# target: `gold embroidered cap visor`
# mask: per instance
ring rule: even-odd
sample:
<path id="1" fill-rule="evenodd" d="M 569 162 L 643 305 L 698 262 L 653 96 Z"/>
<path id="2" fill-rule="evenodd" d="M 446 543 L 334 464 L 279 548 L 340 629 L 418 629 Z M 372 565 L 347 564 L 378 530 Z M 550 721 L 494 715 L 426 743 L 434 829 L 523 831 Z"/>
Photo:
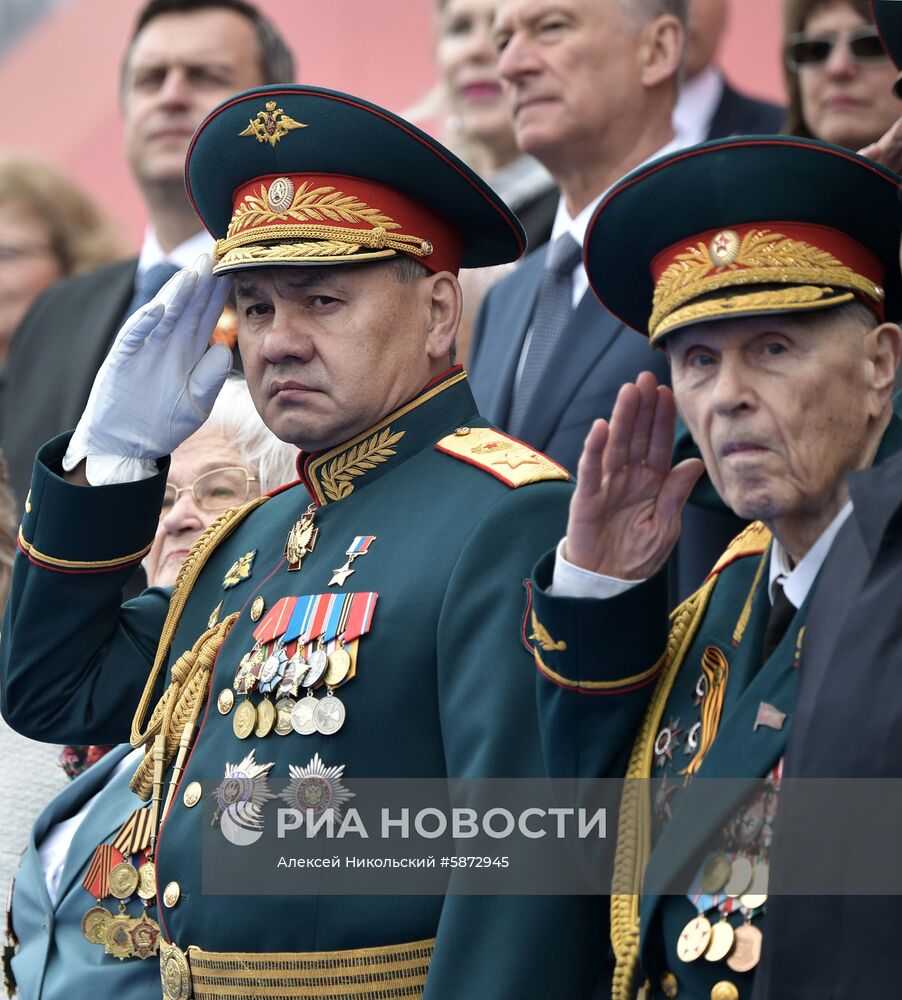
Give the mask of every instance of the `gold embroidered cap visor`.
<path id="1" fill-rule="evenodd" d="M 224 273 L 263 266 L 355 264 L 406 254 L 433 272 L 499 264 L 519 259 L 526 246 L 524 231 L 515 215 L 481 178 L 436 140 L 391 112 L 349 94 L 301 85 L 276 85 L 242 92 L 213 110 L 197 130 L 188 149 L 185 183 L 194 209 L 215 240 L 214 273 Z"/>
<path id="2" fill-rule="evenodd" d="M 873 19 L 883 43 L 897 69 L 902 69 L 902 3 L 898 0 L 871 0 Z M 902 98 L 902 73 L 894 84 L 894 92 L 897 97 Z"/>
<path id="3" fill-rule="evenodd" d="M 900 179 L 895 173 L 847 150 L 814 140 L 769 136 L 735 138 L 705 143 L 653 162 L 628 175 L 601 202 L 587 229 L 585 259 L 591 287 L 604 306 L 620 319 L 658 344 L 671 331 L 695 323 L 735 317 L 822 310 L 856 300 L 870 307 L 878 320 L 902 318 L 902 279 L 899 272 L 899 245 L 902 232 L 902 205 L 899 200 Z"/>

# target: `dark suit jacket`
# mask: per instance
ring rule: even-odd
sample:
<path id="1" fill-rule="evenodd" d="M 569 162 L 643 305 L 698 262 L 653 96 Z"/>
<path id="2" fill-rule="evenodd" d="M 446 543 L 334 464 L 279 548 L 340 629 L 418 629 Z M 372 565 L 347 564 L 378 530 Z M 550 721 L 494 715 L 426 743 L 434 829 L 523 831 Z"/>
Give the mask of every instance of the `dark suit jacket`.
<path id="1" fill-rule="evenodd" d="M 600 305 L 591 290 L 587 290 L 560 338 L 537 390 L 521 438 L 574 473 L 585 437 L 594 418 L 609 417 L 619 388 L 643 370 L 652 370 L 660 381 L 669 383 L 669 367 L 663 352 L 651 349 L 646 339 L 623 325 Z M 524 260 L 517 270 L 493 287 L 484 298 L 474 329 L 469 366 L 471 385 L 481 414 L 506 431 L 515 376 L 521 351 L 532 316 L 547 252 L 547 244 Z"/>
<path id="2" fill-rule="evenodd" d="M 786 114 L 785 109 L 769 102 L 759 100 L 740 93 L 725 80 L 722 96 L 711 122 L 707 139 L 713 139 L 736 135 L 779 133 L 782 129 Z"/>
<path id="3" fill-rule="evenodd" d="M 786 891 L 817 880 L 821 891 L 849 890 L 845 895 L 773 895 L 769 898 L 764 953 L 755 984 L 754 1000 L 846 1000 L 851 997 L 898 997 L 898 932 L 899 896 L 856 895 L 867 887 L 861 880 L 861 862 L 873 858 L 877 891 L 900 891 L 899 827 L 883 822 L 863 797 L 864 808 L 850 808 L 849 796 L 884 795 L 898 807 L 898 785 L 878 786 L 860 779 L 902 779 L 902 685 L 900 681 L 900 647 L 902 643 L 902 455 L 850 478 L 854 510 L 836 538 L 820 574 L 810 611 L 802 653 L 796 711 L 785 760 L 784 787 L 778 811 L 772 859 L 772 882 Z M 826 796 L 816 793 L 823 783 L 791 783 L 796 778 L 859 779 L 826 785 Z"/>
<path id="4" fill-rule="evenodd" d="M 19 503 L 23 503 L 29 485 L 35 453 L 42 444 L 77 423 L 85 406 L 96 373 L 122 321 L 133 294 L 138 259 L 131 259 L 59 282 L 40 297 L 27 314 L 16 332 L 2 376 L 0 395 L 0 442 L 9 465 L 9 482 Z"/>

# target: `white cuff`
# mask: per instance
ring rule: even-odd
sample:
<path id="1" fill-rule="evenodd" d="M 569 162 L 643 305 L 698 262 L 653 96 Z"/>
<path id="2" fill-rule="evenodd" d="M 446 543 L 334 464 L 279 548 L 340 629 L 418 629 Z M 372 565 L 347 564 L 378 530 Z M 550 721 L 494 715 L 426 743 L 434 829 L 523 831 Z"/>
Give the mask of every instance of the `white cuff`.
<path id="1" fill-rule="evenodd" d="M 643 580 L 624 580 L 597 573 L 574 565 L 563 556 L 566 537 L 559 542 L 556 552 L 552 583 L 548 591 L 552 596 L 561 597 L 607 599 L 617 596 L 646 581 Z"/>
<path id="2" fill-rule="evenodd" d="M 85 455 L 73 449 L 71 441 L 62 461 L 64 471 L 72 471 L 84 458 L 86 462 L 86 477 L 90 485 L 96 486 L 136 482 L 150 478 L 159 472 L 156 460 L 147 458 L 100 455 Z"/>

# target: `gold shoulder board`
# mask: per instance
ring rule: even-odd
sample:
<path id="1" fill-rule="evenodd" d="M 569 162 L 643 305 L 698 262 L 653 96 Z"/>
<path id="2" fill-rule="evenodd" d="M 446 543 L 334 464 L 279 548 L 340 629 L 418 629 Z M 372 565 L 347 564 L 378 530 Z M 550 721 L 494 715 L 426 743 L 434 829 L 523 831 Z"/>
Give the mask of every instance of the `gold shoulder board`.
<path id="1" fill-rule="evenodd" d="M 512 488 L 543 481 L 567 481 L 571 477 L 566 470 L 543 454 L 493 428 L 479 427 L 460 427 L 452 434 L 440 440 L 435 446 L 437 450 L 475 466 L 489 473 Z"/>

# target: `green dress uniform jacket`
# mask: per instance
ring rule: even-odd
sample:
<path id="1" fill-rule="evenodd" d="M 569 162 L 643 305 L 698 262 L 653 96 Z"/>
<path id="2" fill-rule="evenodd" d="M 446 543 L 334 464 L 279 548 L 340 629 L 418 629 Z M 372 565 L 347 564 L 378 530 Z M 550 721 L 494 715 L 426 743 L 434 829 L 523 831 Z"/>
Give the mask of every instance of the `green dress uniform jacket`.
<path id="1" fill-rule="evenodd" d="M 344 778 L 540 777 L 544 772 L 529 649 L 523 629 L 529 593 L 523 584 L 538 553 L 563 532 L 572 485 L 553 463 L 492 431 L 501 455 L 475 454 L 464 462 L 436 447 L 444 439 L 463 441 L 467 429 L 485 427 L 459 368 L 428 385 L 420 395 L 350 442 L 298 460 L 301 479 L 260 504 L 213 552 L 188 597 L 171 645 L 168 667 L 206 631 L 213 611 L 239 615 L 220 649 L 194 746 L 155 851 L 158 890 L 177 881 L 180 898 L 159 908 L 163 937 L 179 946 L 218 952 L 315 952 L 365 948 L 437 938 L 423 996 L 430 999 L 589 997 L 595 984 L 603 923 L 586 899 L 454 896 L 204 896 L 201 877 L 202 809 L 185 805 L 183 790 L 197 780 L 207 789 L 222 781 L 225 767 L 255 749 L 257 763 L 273 762 L 270 779 L 289 779 L 289 765 L 305 765 L 318 753 L 325 766 L 344 765 Z M 156 529 L 165 475 L 136 483 L 87 489 L 66 483 L 58 474 L 67 438 L 51 441 L 39 454 L 25 515 L 3 635 L 3 712 L 13 726 L 33 738 L 88 742 L 128 740 L 131 717 L 148 674 L 167 611 L 166 594 L 152 590 L 120 607 L 119 591 L 132 566 L 146 551 Z M 237 665 L 254 644 L 251 607 L 260 597 L 268 610 L 282 596 L 324 593 L 356 536 L 376 536 L 342 590 L 379 593 L 371 630 L 359 640 L 356 676 L 338 692 L 348 711 L 344 727 L 335 734 L 237 739 L 232 715 L 217 712 L 218 693 L 231 688 Z M 284 553 L 288 532 L 313 502 L 317 541 L 297 572 L 287 572 Z M 237 559 L 254 552 L 249 578 L 226 590 L 223 580 Z M 548 933 L 555 933 L 556 962 L 546 961 Z M 521 450 L 509 462 L 505 446 Z M 540 479 L 516 490 L 510 483 Z"/>
<path id="2" fill-rule="evenodd" d="M 792 727 L 806 616 L 813 589 L 767 660 L 763 656 L 763 643 L 771 607 L 768 591 L 769 532 L 754 523 L 734 540 L 701 589 L 667 618 L 665 573 L 605 601 L 550 596 L 554 553 L 547 554 L 535 568 L 534 601 L 539 714 L 548 770 L 552 777 L 661 779 L 627 781 L 621 805 L 611 908 L 611 937 L 617 961 L 613 997 L 677 997 L 684 1000 L 749 1000 L 755 972 L 736 972 L 723 961 L 681 961 L 676 951 L 681 932 L 698 912 L 686 894 L 709 850 L 717 850 L 721 828 L 743 810 L 758 784 L 781 763 Z M 704 713 L 697 691 L 704 657 L 719 649 L 728 666 L 717 733 L 690 781 L 684 772 L 706 735 L 699 725 L 694 750 L 686 737 Z M 902 422 L 894 416 L 876 457 L 879 462 L 902 446 Z M 757 911 L 753 918 L 767 948 L 766 916 Z M 744 921 L 736 911 L 727 918 L 736 927 Z"/>

